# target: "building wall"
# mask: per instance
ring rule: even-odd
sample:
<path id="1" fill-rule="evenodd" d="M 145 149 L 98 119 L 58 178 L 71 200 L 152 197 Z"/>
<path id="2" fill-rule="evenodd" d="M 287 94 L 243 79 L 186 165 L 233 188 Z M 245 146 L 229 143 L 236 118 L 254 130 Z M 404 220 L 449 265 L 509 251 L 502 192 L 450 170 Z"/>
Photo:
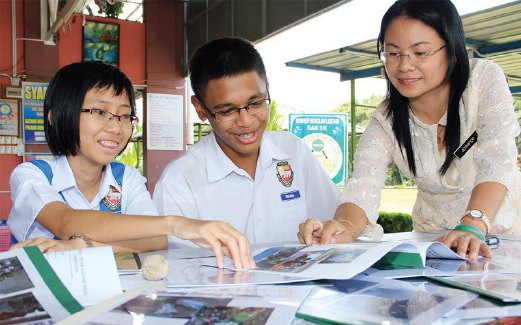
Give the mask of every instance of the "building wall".
<path id="1" fill-rule="evenodd" d="M 119 67 L 136 86 L 148 86 L 151 92 L 184 95 L 184 83 L 183 18 L 183 4 L 179 2 L 163 1 L 145 2 L 145 18 L 152 22 L 149 28 L 147 24 L 97 17 L 87 19 L 102 22 L 118 23 L 120 27 L 120 38 Z M 18 55 L 19 71 L 25 70 L 26 81 L 48 82 L 59 68 L 82 59 L 82 23 L 85 16 L 75 13 L 70 19 L 57 33 L 57 46 L 46 45 L 42 42 L 34 41 L 18 41 Z M 16 0 L 18 38 L 40 39 L 40 1 Z M 0 42 L 1 46 L 0 57 L 0 73 L 12 74 L 12 64 L 11 1 L 0 1 Z M 9 176 L 14 168 L 23 161 L 21 156 L 1 154 L 0 159 L 0 219 L 7 219 L 11 206 L 9 190 Z M 145 153 L 145 175 L 149 180 L 149 189 L 152 190 L 164 167 L 172 159 L 185 151 L 155 151 L 151 153 Z M 47 146 L 37 145 L 27 145 L 26 152 L 48 152 Z M 0 86 L 10 85 L 10 79 L 0 76 Z M 21 127 L 19 137 L 24 136 Z M 5 95 L 4 86 L 0 97 Z M 186 131 L 186 122 L 183 127 Z"/>

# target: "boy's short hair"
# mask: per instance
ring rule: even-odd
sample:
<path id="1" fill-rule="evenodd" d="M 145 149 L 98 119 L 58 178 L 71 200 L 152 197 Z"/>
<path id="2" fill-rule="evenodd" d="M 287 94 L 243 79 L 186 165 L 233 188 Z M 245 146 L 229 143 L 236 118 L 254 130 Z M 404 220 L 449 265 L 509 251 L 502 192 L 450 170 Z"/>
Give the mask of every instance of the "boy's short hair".
<path id="1" fill-rule="evenodd" d="M 253 45 L 253 44 L 246 40 L 238 38 L 221 38 L 209 42 L 198 48 L 192 57 L 189 64 L 189 69 L 192 88 L 196 97 L 201 99 L 205 97 L 205 92 L 207 84 L 212 80 L 233 76 L 255 70 L 261 78 L 267 81 L 265 66 L 260 55 Z"/>
<path id="2" fill-rule="evenodd" d="M 46 94 L 44 104 L 44 128 L 46 139 L 51 151 L 55 155 L 76 156 L 80 143 L 79 125 L 81 110 L 87 92 L 93 89 L 103 90 L 112 88 L 117 97 L 125 91 L 129 99 L 131 110 L 131 115 L 135 116 L 135 102 L 134 89 L 131 82 L 124 73 L 114 66 L 100 61 L 88 61 L 68 65 L 61 68 L 50 81 Z"/>

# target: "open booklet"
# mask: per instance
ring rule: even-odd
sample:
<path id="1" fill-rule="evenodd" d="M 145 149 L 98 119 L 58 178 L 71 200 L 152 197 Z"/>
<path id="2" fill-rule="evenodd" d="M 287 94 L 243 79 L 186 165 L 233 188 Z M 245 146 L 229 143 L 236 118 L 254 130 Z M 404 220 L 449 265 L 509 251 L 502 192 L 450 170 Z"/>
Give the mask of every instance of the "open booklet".
<path id="1" fill-rule="evenodd" d="M 28 247 L 0 253 L 0 318 L 3 324 L 13 324 L 31 322 L 59 321 L 84 308 L 80 304 L 73 296 L 63 283 L 38 248 L 34 247 Z"/>
<path id="2" fill-rule="evenodd" d="M 509 274 L 489 273 L 491 274 L 469 275 L 460 275 L 449 277 L 428 277 L 431 279 L 458 288 L 460 288 L 475 292 L 487 297 L 497 299 L 504 302 L 521 302 L 521 274 Z"/>
<path id="3" fill-rule="evenodd" d="M 258 250 L 254 252 L 254 258 L 257 265 L 253 272 L 282 272 L 287 275 L 319 279 L 348 279 L 352 277 L 377 263 L 412 268 L 423 268 L 427 258 L 465 260 L 441 242 L 363 242 L 357 243 L 316 246 L 284 246 Z"/>

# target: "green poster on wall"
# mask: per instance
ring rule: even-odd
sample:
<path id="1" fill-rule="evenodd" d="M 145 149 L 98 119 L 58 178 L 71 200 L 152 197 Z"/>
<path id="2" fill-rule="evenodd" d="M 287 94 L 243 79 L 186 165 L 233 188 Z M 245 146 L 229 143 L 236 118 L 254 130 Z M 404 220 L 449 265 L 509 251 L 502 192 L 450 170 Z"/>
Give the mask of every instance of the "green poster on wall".
<path id="1" fill-rule="evenodd" d="M 289 131 L 301 138 L 306 142 L 326 172 L 337 186 L 345 186 L 347 162 L 346 145 L 348 138 L 347 128 L 348 114 L 344 113 L 337 114 L 289 114 Z"/>

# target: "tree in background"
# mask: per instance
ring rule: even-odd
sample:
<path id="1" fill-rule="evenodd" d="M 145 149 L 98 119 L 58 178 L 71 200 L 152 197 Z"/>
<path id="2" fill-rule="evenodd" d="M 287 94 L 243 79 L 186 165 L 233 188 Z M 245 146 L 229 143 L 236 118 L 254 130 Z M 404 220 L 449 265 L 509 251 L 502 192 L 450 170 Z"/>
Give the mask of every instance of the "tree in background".
<path id="1" fill-rule="evenodd" d="M 282 125 L 283 119 L 283 115 L 278 109 L 278 104 L 276 101 L 272 101 L 269 107 L 269 111 L 270 113 L 268 122 L 266 130 L 275 131 L 286 130 Z"/>
<path id="2" fill-rule="evenodd" d="M 142 136 L 138 136 L 142 134 L 142 126 L 138 124 L 133 132 L 133 138 L 129 142 L 125 150 L 120 155 L 116 157 L 115 161 L 134 167 L 140 170 L 141 174 L 144 175 L 143 162 L 143 151 Z"/>
<path id="3" fill-rule="evenodd" d="M 365 99 L 360 102 L 357 102 L 356 113 L 356 124 L 364 127 L 368 127 L 369 120 L 372 113 L 383 99 L 384 96 L 372 94 L 369 98 Z M 399 171 L 398 167 L 392 162 L 387 171 L 387 176 L 385 182 L 385 186 L 413 186 L 415 185 L 414 181 Z M 351 114 L 351 103 L 347 102 L 332 110 L 334 112 Z M 357 147 L 361 135 L 357 134 L 355 141 Z M 348 151 L 350 152 L 350 145 Z"/>

